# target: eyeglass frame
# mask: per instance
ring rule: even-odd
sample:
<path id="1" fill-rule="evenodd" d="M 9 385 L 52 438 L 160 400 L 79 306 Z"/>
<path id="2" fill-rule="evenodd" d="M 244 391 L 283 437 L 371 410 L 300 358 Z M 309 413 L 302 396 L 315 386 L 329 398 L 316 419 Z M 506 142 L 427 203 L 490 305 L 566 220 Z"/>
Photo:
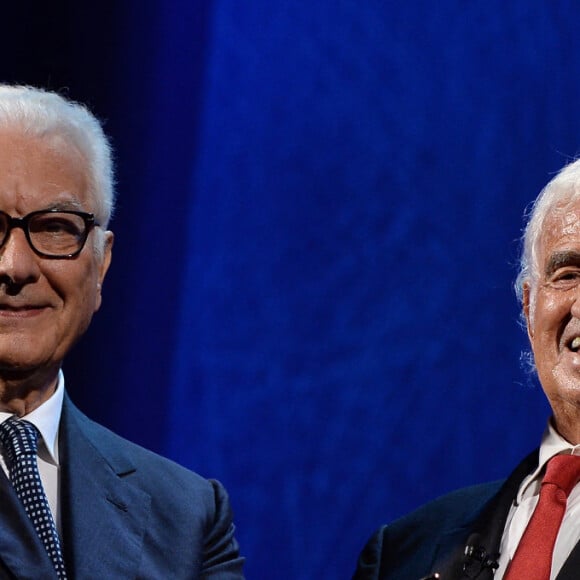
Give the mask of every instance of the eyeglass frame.
<path id="1" fill-rule="evenodd" d="M 93 213 L 71 210 L 66 210 L 55 208 L 51 209 L 34 211 L 20 218 L 12 216 L 5 212 L 0 210 L 0 214 L 6 216 L 7 220 L 7 229 L 5 237 L 0 244 L 0 251 L 9 239 L 11 233 L 14 228 L 22 228 L 30 248 L 40 257 L 50 259 L 71 259 L 79 255 L 85 246 L 89 235 L 92 229 L 100 226 Z M 47 254 L 37 249 L 32 242 L 29 227 L 29 223 L 36 215 L 58 213 L 75 215 L 83 219 L 85 227 L 83 235 L 80 239 L 80 246 L 76 251 L 68 254 L 59 255 Z"/>

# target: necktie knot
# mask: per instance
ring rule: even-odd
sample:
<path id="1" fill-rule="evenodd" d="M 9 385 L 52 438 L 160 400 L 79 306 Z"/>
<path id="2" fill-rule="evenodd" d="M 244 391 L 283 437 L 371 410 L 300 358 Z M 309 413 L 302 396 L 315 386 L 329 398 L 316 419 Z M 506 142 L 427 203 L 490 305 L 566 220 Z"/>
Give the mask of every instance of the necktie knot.
<path id="1" fill-rule="evenodd" d="M 0 442 L 6 453 L 6 458 L 10 471 L 18 458 L 24 455 L 36 455 L 38 443 L 38 431 L 34 425 L 24 420 L 19 420 L 14 417 L 10 417 L 0 425 Z"/>
<path id="2" fill-rule="evenodd" d="M 553 484 L 563 491 L 567 497 L 580 479 L 580 456 L 570 455 L 558 455 L 549 460 L 547 466 L 546 473 L 542 481 L 542 485 L 547 484 Z"/>

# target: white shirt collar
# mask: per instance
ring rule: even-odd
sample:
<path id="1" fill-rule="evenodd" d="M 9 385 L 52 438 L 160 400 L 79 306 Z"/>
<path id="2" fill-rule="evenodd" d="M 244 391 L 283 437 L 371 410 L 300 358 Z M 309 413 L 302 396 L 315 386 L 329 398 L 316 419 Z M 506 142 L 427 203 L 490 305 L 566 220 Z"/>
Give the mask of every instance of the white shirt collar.
<path id="1" fill-rule="evenodd" d="M 553 421 L 551 418 L 543 434 L 539 452 L 539 462 L 537 468 L 528 476 L 523 481 L 519 489 L 516 499 L 516 505 L 520 503 L 525 498 L 538 493 L 541 482 L 541 476 L 546 465 L 549 460 L 556 455 L 561 454 L 565 454 L 580 455 L 580 445 L 573 445 L 565 439 L 558 433 L 553 425 Z"/>
<path id="2" fill-rule="evenodd" d="M 34 425 L 39 431 L 42 437 L 43 445 L 39 446 L 39 455 L 44 449 L 48 454 L 47 460 L 59 466 L 58 441 L 58 432 L 64 396 L 64 377 L 61 369 L 59 371 L 57 382 L 57 388 L 50 398 L 28 414 L 22 417 Z M 14 414 L 0 411 L 0 424 Z"/>

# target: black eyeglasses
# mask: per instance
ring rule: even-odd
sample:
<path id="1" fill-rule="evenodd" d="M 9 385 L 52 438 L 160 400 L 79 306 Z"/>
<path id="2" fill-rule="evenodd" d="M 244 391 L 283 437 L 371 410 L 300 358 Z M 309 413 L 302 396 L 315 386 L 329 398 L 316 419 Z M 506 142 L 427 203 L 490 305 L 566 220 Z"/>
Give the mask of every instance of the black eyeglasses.
<path id="1" fill-rule="evenodd" d="M 66 259 L 75 257 L 81 252 L 92 228 L 99 225 L 95 220 L 95 216 L 90 213 L 55 209 L 49 210 L 35 211 L 21 218 L 13 217 L 4 212 L 0 211 L 0 249 L 6 243 L 13 228 L 20 228 L 24 231 L 27 241 L 34 252 L 41 257 L 57 259 Z"/>

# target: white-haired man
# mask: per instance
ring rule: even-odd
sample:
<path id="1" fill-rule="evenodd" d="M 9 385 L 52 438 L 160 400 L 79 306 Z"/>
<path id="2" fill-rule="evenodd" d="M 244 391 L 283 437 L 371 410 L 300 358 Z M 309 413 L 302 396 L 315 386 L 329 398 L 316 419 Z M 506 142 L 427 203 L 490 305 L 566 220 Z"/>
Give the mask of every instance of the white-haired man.
<path id="1" fill-rule="evenodd" d="M 538 450 L 526 457 L 505 482 L 486 484 L 460 490 L 430 503 L 376 532 L 361 553 L 355 579 L 417 580 L 422 579 L 458 580 L 463 578 L 521 580 L 577 580 L 580 576 L 580 418 L 580 160 L 565 167 L 544 189 L 535 202 L 524 233 L 521 267 L 516 286 L 522 305 L 538 377 L 552 409 L 552 414 Z"/>
<path id="2" fill-rule="evenodd" d="M 60 365 L 73 344 L 84 333 L 101 302 L 101 287 L 111 260 L 113 232 L 106 230 L 114 202 L 111 152 L 100 124 L 88 110 L 53 93 L 28 87 L 0 86 L 0 466 L 0 578 L 173 578 L 242 579 L 243 558 L 239 556 L 227 495 L 219 483 L 204 479 L 117 436 L 88 419 L 68 400 Z"/>

